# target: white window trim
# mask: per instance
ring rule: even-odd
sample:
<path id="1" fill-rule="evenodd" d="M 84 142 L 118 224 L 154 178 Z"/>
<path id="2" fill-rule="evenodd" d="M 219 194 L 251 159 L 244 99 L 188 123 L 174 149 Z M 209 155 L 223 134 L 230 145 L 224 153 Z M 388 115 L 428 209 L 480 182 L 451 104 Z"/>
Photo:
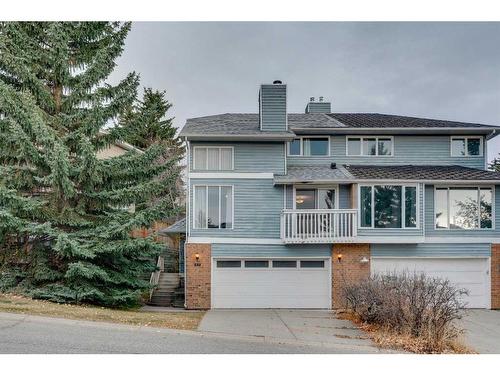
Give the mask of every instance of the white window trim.
<path id="1" fill-rule="evenodd" d="M 287 142 L 287 156 L 290 157 L 330 157 L 331 155 L 331 137 L 327 135 L 314 135 L 312 136 L 302 136 L 295 138 L 300 140 L 300 154 L 298 155 L 291 155 L 290 152 L 290 146 L 292 142 Z M 314 138 L 326 138 L 328 141 L 328 147 L 327 145 L 328 154 L 324 155 L 304 155 L 303 152 L 303 139 L 305 138 L 309 139 Z"/>
<path id="2" fill-rule="evenodd" d="M 193 209 L 192 213 L 193 219 L 193 229 L 198 230 L 213 230 L 217 231 L 226 230 L 234 230 L 234 211 L 235 207 L 234 194 L 234 185 L 214 184 L 193 184 Z M 208 228 L 208 187 L 219 187 L 219 203 L 218 207 L 219 221 L 220 226 L 221 210 L 221 187 L 231 187 L 232 202 L 231 219 L 231 228 Z M 196 227 L 196 195 L 195 193 L 196 187 L 205 187 L 205 196 L 206 224 L 205 222 L 206 227 L 200 228 Z"/>
<path id="3" fill-rule="evenodd" d="M 422 203 L 420 197 L 420 184 L 404 183 L 394 182 L 392 183 L 378 183 L 362 184 L 358 184 L 357 198 L 358 228 L 372 230 L 370 229 L 381 230 L 419 230 L 421 225 L 420 224 L 420 206 Z M 402 226 L 399 228 L 376 228 L 374 225 L 374 214 L 375 210 L 374 193 L 374 186 L 383 186 L 385 185 L 402 186 L 401 213 L 401 222 Z M 405 202 L 405 193 L 406 187 L 416 187 L 416 196 L 417 200 L 416 205 L 416 227 L 406 227 L 405 222 L 405 215 L 406 211 Z M 371 226 L 361 226 L 361 187 L 371 187 Z"/>
<path id="4" fill-rule="evenodd" d="M 370 157 L 383 157 L 381 158 L 390 157 L 394 157 L 394 136 L 346 136 L 346 156 Z M 363 154 L 364 146 L 363 148 L 363 143 L 366 138 L 376 139 L 376 154 L 374 155 L 365 155 Z M 379 149 L 378 145 L 379 139 L 391 139 L 391 154 L 389 155 L 378 155 Z M 360 155 L 351 155 L 349 152 L 349 140 L 351 139 L 359 139 L 361 143 Z"/>
<path id="5" fill-rule="evenodd" d="M 208 171 L 210 172 L 219 171 L 234 170 L 234 146 L 203 146 L 199 145 L 201 146 L 194 146 L 193 149 L 193 155 L 192 170 L 195 171 Z M 204 149 L 219 149 L 218 169 L 210 169 L 206 168 L 204 169 L 196 169 L 196 149 Z M 222 163 L 222 154 L 220 150 L 221 149 L 231 149 L 231 168 L 229 169 L 221 169 Z"/>
<path id="6" fill-rule="evenodd" d="M 451 136 L 450 139 L 450 156 L 452 157 L 467 158 L 478 158 L 483 157 L 484 153 L 483 151 L 484 145 L 484 137 L 482 136 Z M 452 146 L 453 140 L 457 140 L 455 139 L 465 139 L 465 155 L 453 155 L 453 148 Z M 468 139 L 479 139 L 480 141 L 480 151 L 479 155 L 469 155 L 468 152 Z"/>
<path id="7" fill-rule="evenodd" d="M 293 209 L 296 210 L 296 190 L 298 189 L 319 190 L 335 190 L 335 209 L 339 209 L 339 184 L 327 186 L 311 185 L 307 184 L 309 185 L 294 185 L 293 188 Z M 315 204 L 317 208 L 318 205 L 318 195 L 316 192 L 316 200 Z"/>
<path id="8" fill-rule="evenodd" d="M 433 210 L 433 229 L 437 231 L 446 231 L 450 232 L 459 231 L 495 231 L 495 185 L 451 185 L 434 185 Z M 492 220 L 492 228 L 480 228 L 480 216 L 479 219 L 479 228 L 470 228 L 450 229 L 450 206 L 449 189 L 455 187 L 477 189 L 478 191 L 478 203 L 479 201 L 479 190 L 482 188 L 491 188 L 492 192 L 492 208 L 491 212 Z M 447 200 L 447 228 L 437 228 L 435 218 L 436 220 L 436 191 L 438 188 L 443 189 L 448 189 Z"/>

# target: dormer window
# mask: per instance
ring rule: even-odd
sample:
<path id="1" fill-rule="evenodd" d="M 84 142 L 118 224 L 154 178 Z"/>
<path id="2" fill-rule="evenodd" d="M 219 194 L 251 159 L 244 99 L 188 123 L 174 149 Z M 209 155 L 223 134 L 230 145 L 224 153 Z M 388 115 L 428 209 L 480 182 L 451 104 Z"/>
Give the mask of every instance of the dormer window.
<path id="1" fill-rule="evenodd" d="M 451 156 L 456 157 L 482 156 L 483 154 L 482 149 L 483 151 L 482 137 L 451 137 Z"/>
<path id="2" fill-rule="evenodd" d="M 288 150 L 288 156 L 329 156 L 329 137 L 300 137 L 289 143 Z"/>

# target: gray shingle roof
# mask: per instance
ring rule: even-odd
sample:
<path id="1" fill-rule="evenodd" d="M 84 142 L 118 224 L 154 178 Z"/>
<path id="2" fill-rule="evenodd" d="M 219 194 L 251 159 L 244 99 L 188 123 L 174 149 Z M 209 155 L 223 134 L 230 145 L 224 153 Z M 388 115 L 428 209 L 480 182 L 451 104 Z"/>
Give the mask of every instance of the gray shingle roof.
<path id="1" fill-rule="evenodd" d="M 331 181 L 343 181 L 354 180 L 353 176 L 342 166 L 340 165 L 333 169 L 329 165 L 323 166 L 309 165 L 311 166 L 288 166 L 286 175 L 274 175 L 274 184 L 286 184 L 296 182 Z"/>
<path id="2" fill-rule="evenodd" d="M 184 218 L 179 220 L 170 226 L 164 229 L 160 230 L 161 235 L 162 234 L 175 233 L 186 233 L 186 218 Z"/>
<path id="3" fill-rule="evenodd" d="M 293 131 L 297 129 L 347 129 L 394 128 L 398 129 L 429 128 L 437 129 L 450 128 L 467 128 L 490 129 L 495 127 L 491 125 L 430 119 L 372 113 L 342 113 L 320 114 L 288 114 L 289 131 L 277 132 L 264 132 L 259 129 L 259 115 L 247 113 L 228 113 L 188 119 L 180 134 L 181 136 L 198 137 L 253 137 L 264 138 L 269 137 L 291 139 L 294 135 Z"/>
<path id="4" fill-rule="evenodd" d="M 379 179 L 390 180 L 425 180 L 429 181 L 436 180 L 446 180 L 483 181 L 487 180 L 496 181 L 500 181 L 500 173 L 455 165 L 449 166 L 410 165 L 390 166 L 355 165 L 348 165 L 344 167 L 355 179 L 370 180 L 375 180 Z"/>
<path id="5" fill-rule="evenodd" d="M 491 125 L 442 120 L 393 115 L 374 113 L 332 113 L 327 115 L 348 127 L 355 128 L 444 128 L 462 128 L 460 127 L 489 128 L 493 126 Z"/>

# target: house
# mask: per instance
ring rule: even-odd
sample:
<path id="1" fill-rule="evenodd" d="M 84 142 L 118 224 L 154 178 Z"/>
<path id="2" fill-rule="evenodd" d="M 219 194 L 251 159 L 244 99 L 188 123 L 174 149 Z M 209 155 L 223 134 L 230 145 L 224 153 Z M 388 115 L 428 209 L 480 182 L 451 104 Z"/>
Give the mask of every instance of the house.
<path id="1" fill-rule="evenodd" d="M 189 119 L 179 135 L 186 140 L 188 158 L 185 266 L 186 309 L 229 308 L 333 308 L 342 306 L 341 287 L 374 273 L 408 270 L 445 278 L 469 291 L 466 301 L 471 308 L 500 308 L 500 206 L 500 173 L 487 171 L 487 141 L 498 134 L 499 128 L 487 125 L 371 113 L 332 113 L 330 103 L 312 98 L 302 113 L 288 113 L 286 84 L 277 81 L 260 86 L 258 113 L 230 113 Z"/>

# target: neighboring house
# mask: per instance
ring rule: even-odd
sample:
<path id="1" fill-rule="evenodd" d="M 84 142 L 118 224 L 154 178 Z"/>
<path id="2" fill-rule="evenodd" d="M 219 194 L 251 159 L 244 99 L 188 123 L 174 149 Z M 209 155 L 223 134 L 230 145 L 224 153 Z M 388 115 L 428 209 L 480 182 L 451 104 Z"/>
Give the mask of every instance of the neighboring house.
<path id="1" fill-rule="evenodd" d="M 487 170 L 487 141 L 498 134 L 499 128 L 488 125 L 369 113 L 331 113 L 330 103 L 311 100 L 306 107 L 305 114 L 287 113 L 287 85 L 278 81 L 260 86 L 258 114 L 223 114 L 189 119 L 179 135 L 186 140 L 188 160 L 187 182 L 188 194 L 185 256 L 186 278 L 186 308 L 191 309 L 226 308 L 329 308 L 342 306 L 341 286 L 374 273 L 400 270 L 423 271 L 432 276 L 444 277 L 471 292 L 466 300 L 471 308 L 500 308 L 500 174 Z"/>

